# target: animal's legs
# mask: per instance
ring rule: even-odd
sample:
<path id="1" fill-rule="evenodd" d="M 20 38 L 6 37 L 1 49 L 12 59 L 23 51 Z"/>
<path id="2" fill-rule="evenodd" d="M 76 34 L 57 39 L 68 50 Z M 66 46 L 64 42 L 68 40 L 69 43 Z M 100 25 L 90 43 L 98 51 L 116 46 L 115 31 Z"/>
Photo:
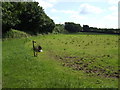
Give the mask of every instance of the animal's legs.
<path id="1" fill-rule="evenodd" d="M 36 52 L 36 57 L 38 54 L 38 52 Z"/>
<path id="2" fill-rule="evenodd" d="M 34 53 L 34 58 L 36 56 L 35 51 L 33 51 Z"/>

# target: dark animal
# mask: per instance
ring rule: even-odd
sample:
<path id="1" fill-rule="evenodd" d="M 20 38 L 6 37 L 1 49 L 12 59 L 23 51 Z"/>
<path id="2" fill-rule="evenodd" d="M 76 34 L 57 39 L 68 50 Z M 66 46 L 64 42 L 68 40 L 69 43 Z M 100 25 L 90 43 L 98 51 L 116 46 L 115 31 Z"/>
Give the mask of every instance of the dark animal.
<path id="1" fill-rule="evenodd" d="M 35 45 L 36 41 L 32 41 L 33 45 L 34 56 L 37 56 L 38 52 L 42 52 L 42 47 L 39 45 Z"/>

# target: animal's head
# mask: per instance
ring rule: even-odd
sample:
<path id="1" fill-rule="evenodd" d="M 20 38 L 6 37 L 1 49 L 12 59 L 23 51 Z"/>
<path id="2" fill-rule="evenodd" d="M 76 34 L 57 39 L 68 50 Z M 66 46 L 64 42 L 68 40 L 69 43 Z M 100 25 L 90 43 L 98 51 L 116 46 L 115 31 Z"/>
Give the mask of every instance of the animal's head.
<path id="1" fill-rule="evenodd" d="M 34 40 L 31 42 L 36 43 L 36 41 Z"/>

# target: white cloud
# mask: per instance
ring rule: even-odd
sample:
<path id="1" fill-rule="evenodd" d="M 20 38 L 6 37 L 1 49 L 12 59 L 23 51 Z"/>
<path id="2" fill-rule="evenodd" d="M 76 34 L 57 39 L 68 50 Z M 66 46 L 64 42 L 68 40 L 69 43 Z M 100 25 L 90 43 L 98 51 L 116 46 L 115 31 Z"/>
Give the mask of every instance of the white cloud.
<path id="1" fill-rule="evenodd" d="M 87 17 L 75 14 L 73 15 L 71 15 L 70 18 L 77 20 L 83 20 L 87 19 Z"/>
<path id="2" fill-rule="evenodd" d="M 50 11 L 54 13 L 58 12 L 59 11 L 53 8 L 50 10 Z"/>
<path id="3" fill-rule="evenodd" d="M 51 12 L 56 13 L 60 13 L 64 14 L 62 15 L 67 14 L 67 17 L 59 17 L 59 19 L 57 15 L 57 17 L 53 16 L 55 17 L 50 17 L 55 20 L 56 24 L 57 23 L 61 22 L 61 20 L 65 20 L 64 19 L 66 20 L 62 22 L 68 22 L 67 21 L 71 22 L 80 23 L 81 20 L 83 20 L 87 19 L 87 17 L 82 15 L 79 15 L 79 11 L 69 10 L 58 10 L 53 8 L 52 10 L 51 8 Z"/>
<path id="4" fill-rule="evenodd" d="M 105 0 L 110 4 L 116 4 L 117 5 L 120 0 Z"/>
<path id="5" fill-rule="evenodd" d="M 89 4 L 85 3 L 86 4 L 81 4 L 80 7 L 80 14 L 99 14 L 103 12 L 104 11 L 100 8 L 95 6 L 93 6 Z"/>
<path id="6" fill-rule="evenodd" d="M 118 7 L 114 5 L 108 8 L 108 11 L 109 9 L 111 13 L 110 14 L 105 16 L 104 18 L 105 20 L 109 20 L 113 21 L 113 20 L 117 22 L 118 18 Z"/>
<path id="7" fill-rule="evenodd" d="M 118 11 L 118 7 L 114 5 L 114 6 L 109 7 L 109 10 L 114 11 Z"/>
<path id="8" fill-rule="evenodd" d="M 109 2 L 107 1 L 111 2 L 115 2 L 115 0 L 46 0 L 44 1 L 51 2 L 107 2 L 105 1 Z"/>
<path id="9" fill-rule="evenodd" d="M 45 1 L 54 3 L 59 2 L 106 2 L 110 4 L 117 4 L 118 2 L 119 1 L 120 1 L 120 0 L 44 0 Z"/>
<path id="10" fill-rule="evenodd" d="M 52 19 L 56 21 L 60 19 L 60 17 L 55 16 L 51 16 Z"/>
<path id="11" fill-rule="evenodd" d="M 109 9 L 111 13 L 119 14 L 118 13 L 118 7 L 114 5 L 108 8 L 108 11 Z"/>
<path id="12" fill-rule="evenodd" d="M 97 3 L 101 2 L 105 2 L 111 4 L 118 4 L 118 3 L 120 0 L 33 0 L 35 1 L 39 1 L 37 2 L 41 1 L 47 3 L 55 4 L 61 2 L 84 2 L 82 3 L 89 2 L 97 2 L 95 3 L 99 2 Z"/>
<path id="13" fill-rule="evenodd" d="M 58 10 L 53 8 L 52 10 L 51 8 L 51 12 L 55 13 L 59 13 L 68 14 L 77 14 L 79 12 L 72 10 Z"/>
<path id="14" fill-rule="evenodd" d="M 111 21 L 112 22 L 116 21 L 117 23 L 118 17 L 118 13 L 112 13 L 112 14 L 104 16 L 103 19 L 105 19 L 107 21 Z"/>
<path id="15" fill-rule="evenodd" d="M 60 2 L 60 0 L 47 0 L 47 2 L 56 3 Z"/>
<path id="16" fill-rule="evenodd" d="M 59 24 L 63 22 L 62 20 L 62 17 L 54 15 L 49 15 L 49 17 L 53 20 L 55 20 L 53 21 L 57 24 Z"/>
<path id="17" fill-rule="evenodd" d="M 53 7 L 53 4 L 49 2 L 42 0 L 34 0 L 40 3 L 38 4 L 41 6 L 45 9 Z"/>
<path id="18" fill-rule="evenodd" d="M 67 14 L 76 14 L 78 12 L 71 10 L 61 10 L 60 12 Z"/>

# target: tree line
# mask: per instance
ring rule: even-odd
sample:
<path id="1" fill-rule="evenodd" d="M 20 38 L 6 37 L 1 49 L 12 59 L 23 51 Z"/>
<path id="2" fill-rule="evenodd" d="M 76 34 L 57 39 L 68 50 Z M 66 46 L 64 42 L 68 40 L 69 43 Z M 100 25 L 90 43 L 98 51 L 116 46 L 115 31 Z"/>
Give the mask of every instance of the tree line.
<path id="1" fill-rule="evenodd" d="M 45 33 L 52 32 L 53 28 L 54 30 L 55 25 L 54 21 L 48 16 L 47 15 L 44 11 L 44 9 L 38 5 L 40 3 L 36 2 L 2 2 L 2 30 L 3 34 L 12 29 L 16 29 L 22 31 L 24 31 L 31 34 Z"/>
<path id="2" fill-rule="evenodd" d="M 102 33 L 115 34 L 119 34 L 120 33 L 120 29 L 107 28 L 100 28 L 94 27 L 90 27 L 87 25 L 83 25 L 83 30 L 81 31 L 86 32 L 93 32 Z"/>
<path id="3" fill-rule="evenodd" d="M 64 27 L 67 31 L 71 33 L 80 32 L 91 32 L 102 33 L 115 34 L 119 34 L 120 33 L 120 29 L 116 29 L 110 28 L 112 29 L 104 28 L 90 27 L 88 26 L 90 25 L 83 25 L 83 26 L 82 28 L 80 24 L 77 24 L 73 22 L 65 22 L 65 26 Z"/>

